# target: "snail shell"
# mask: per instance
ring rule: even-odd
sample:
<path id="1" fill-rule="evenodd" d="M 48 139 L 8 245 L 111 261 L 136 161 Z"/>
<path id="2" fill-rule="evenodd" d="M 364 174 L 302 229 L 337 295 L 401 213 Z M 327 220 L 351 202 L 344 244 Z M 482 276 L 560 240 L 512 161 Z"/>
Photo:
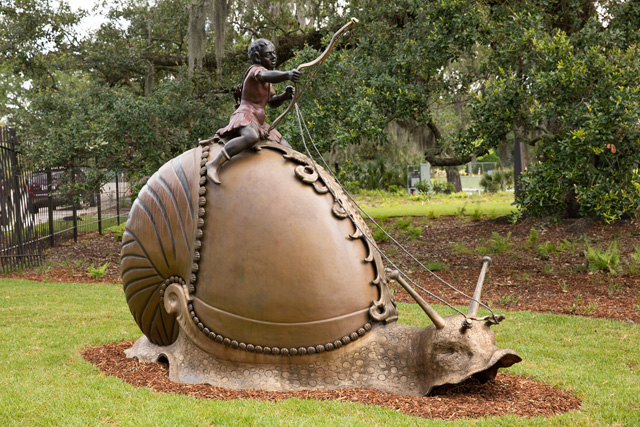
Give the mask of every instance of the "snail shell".
<path id="1" fill-rule="evenodd" d="M 165 164 L 148 182 L 133 205 L 123 238 L 122 274 L 127 301 L 138 325 L 152 343 L 169 346 L 177 337 L 178 328 L 174 317 L 166 312 L 162 300 L 164 290 L 170 282 L 182 284 L 190 295 L 191 319 L 207 338 L 232 348 L 277 355 L 304 355 L 338 348 L 360 337 L 371 328 L 370 322 L 395 320 L 397 312 L 386 282 L 380 258 L 373 245 L 368 228 L 335 181 L 303 155 L 280 145 L 264 143 L 259 150 L 243 152 L 222 167 L 221 174 L 222 185 L 217 185 L 206 179 L 206 162 L 220 151 L 219 145 L 201 147 L 189 151 Z"/>

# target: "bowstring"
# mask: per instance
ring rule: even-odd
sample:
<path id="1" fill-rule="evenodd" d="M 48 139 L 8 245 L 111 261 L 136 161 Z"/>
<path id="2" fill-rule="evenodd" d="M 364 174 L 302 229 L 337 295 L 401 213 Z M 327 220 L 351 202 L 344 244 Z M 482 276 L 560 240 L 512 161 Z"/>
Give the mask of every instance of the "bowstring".
<path id="1" fill-rule="evenodd" d="M 457 293 L 487 309 L 495 319 L 495 314 L 490 307 L 461 291 L 452 285 L 432 271 L 411 254 L 404 246 L 391 236 L 365 211 L 342 185 L 340 181 L 327 164 L 310 134 L 301 112 L 297 103 L 294 106 L 301 134 L 301 138 L 307 154 L 311 161 L 316 173 L 320 176 L 316 163 L 310 152 L 305 139 L 305 131 L 318 156 L 329 173 L 336 181 L 343 191 L 354 205 L 380 230 L 398 247 L 424 270 L 452 290 Z M 414 286 L 461 314 L 466 318 L 465 314 L 445 301 L 441 298 L 416 283 L 391 261 L 381 249 L 368 236 L 357 224 L 340 199 L 332 192 L 334 198 L 348 215 L 356 227 L 365 238 L 385 260 L 397 270 L 405 278 Z"/>

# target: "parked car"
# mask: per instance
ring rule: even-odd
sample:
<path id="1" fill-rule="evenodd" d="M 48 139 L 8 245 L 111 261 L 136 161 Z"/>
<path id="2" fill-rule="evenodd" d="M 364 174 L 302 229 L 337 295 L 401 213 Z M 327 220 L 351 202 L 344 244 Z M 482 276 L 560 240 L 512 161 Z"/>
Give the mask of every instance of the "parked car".
<path id="1" fill-rule="evenodd" d="M 37 213 L 41 207 L 46 207 L 49 203 L 49 193 L 47 187 L 47 172 L 40 171 L 33 173 L 32 177 L 28 183 L 26 188 L 27 196 L 27 203 L 28 211 L 33 214 Z M 64 206 L 72 206 L 73 200 L 73 194 L 69 192 L 63 194 L 59 188 L 65 183 L 64 178 L 65 170 L 53 170 L 51 173 L 52 179 L 51 188 L 53 209 Z M 81 193 L 79 202 L 76 206 L 77 209 L 81 209 L 86 206 L 95 206 L 96 202 L 96 195 L 92 192 Z M 78 168 L 75 173 L 75 183 L 84 183 L 87 181 L 85 173 Z"/>

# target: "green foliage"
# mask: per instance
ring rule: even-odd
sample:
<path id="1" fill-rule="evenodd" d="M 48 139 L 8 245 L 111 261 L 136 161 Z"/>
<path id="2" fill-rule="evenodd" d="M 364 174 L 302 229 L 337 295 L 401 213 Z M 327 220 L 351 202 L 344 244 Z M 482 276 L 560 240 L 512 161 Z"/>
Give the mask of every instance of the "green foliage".
<path id="1" fill-rule="evenodd" d="M 480 181 L 480 185 L 485 192 L 494 193 L 500 191 L 505 191 L 508 189 L 513 188 L 513 171 L 492 171 L 492 173 L 487 173 L 483 175 Z"/>
<path id="2" fill-rule="evenodd" d="M 472 213 L 471 216 L 474 221 L 480 221 L 483 217 L 482 211 L 481 211 L 479 207 L 476 207 Z"/>
<path id="3" fill-rule="evenodd" d="M 455 215 L 460 218 L 463 218 L 466 213 L 467 203 L 465 203 L 457 209 L 456 210 Z"/>
<path id="4" fill-rule="evenodd" d="M 558 245 L 558 250 L 563 252 L 567 251 L 572 256 L 574 255 L 576 251 L 576 247 L 575 243 L 567 239 L 563 239 Z"/>
<path id="5" fill-rule="evenodd" d="M 403 233 L 411 239 L 417 239 L 421 236 L 422 232 L 422 228 L 418 226 L 414 227 L 415 226 L 410 226 L 405 229 Z"/>
<path id="6" fill-rule="evenodd" d="M 630 255 L 628 263 L 628 273 L 636 275 L 640 275 L 640 247 L 636 247 L 635 249 L 634 247 L 634 252 L 630 254 Z"/>
<path id="7" fill-rule="evenodd" d="M 112 232 L 114 236 L 114 241 L 119 242 L 117 241 L 122 241 L 122 238 L 125 230 L 126 224 L 125 222 L 122 223 L 105 229 L 107 230 L 105 231 Z"/>
<path id="8" fill-rule="evenodd" d="M 466 254 L 468 255 L 473 253 L 473 250 L 472 250 L 466 246 L 463 242 L 457 242 L 449 244 L 449 247 L 459 254 Z"/>
<path id="9" fill-rule="evenodd" d="M 391 240 L 389 236 L 388 237 L 389 231 L 383 226 L 380 228 L 375 228 L 373 232 L 373 237 L 374 239 L 377 243 L 389 241 Z"/>
<path id="10" fill-rule="evenodd" d="M 529 245 L 533 248 L 536 244 L 539 238 L 539 234 L 537 230 L 533 227 L 530 230 L 528 240 Z"/>
<path id="11" fill-rule="evenodd" d="M 550 242 L 546 242 L 537 246 L 536 247 L 536 251 L 538 255 L 539 255 L 541 259 L 549 259 L 549 255 L 557 254 L 561 253 L 561 251 L 556 244 Z"/>
<path id="12" fill-rule="evenodd" d="M 22 116 L 24 123 L 30 123 L 29 127 L 24 129 L 23 139 L 30 142 L 24 145 L 31 163 L 38 168 L 60 165 L 93 166 L 100 168 L 114 168 L 127 172 L 132 182 L 141 177 L 150 175 L 168 160 L 192 147 L 199 135 L 209 135 L 216 131 L 209 116 L 216 103 L 206 98 L 200 99 L 193 98 L 195 87 L 185 74 L 179 74 L 176 79 L 160 82 L 151 96 L 142 98 L 127 88 L 111 88 L 92 83 L 78 82 L 53 90 L 42 90 L 32 98 L 30 110 Z"/>
<path id="13" fill-rule="evenodd" d="M 445 195 L 451 194 L 455 192 L 455 186 L 451 183 L 447 181 L 443 180 L 432 180 L 431 185 L 431 190 L 436 193 L 443 194 L 447 194 Z"/>
<path id="14" fill-rule="evenodd" d="M 613 240 L 610 244 L 608 248 L 604 251 L 598 248 L 594 248 L 588 245 L 585 252 L 585 256 L 588 262 L 588 266 L 591 271 L 603 271 L 612 274 L 616 274 L 619 272 L 618 267 L 620 263 L 620 257 L 619 244 L 617 240 Z"/>
<path id="15" fill-rule="evenodd" d="M 407 230 L 411 225 L 411 217 L 404 217 L 402 218 L 398 218 L 394 223 L 394 227 L 397 229 L 403 230 Z"/>
<path id="16" fill-rule="evenodd" d="M 432 191 L 432 187 L 430 182 L 427 180 L 422 180 L 424 181 L 419 181 L 416 187 L 421 193 L 426 194 L 427 194 Z"/>
<path id="17" fill-rule="evenodd" d="M 506 236 L 500 236 L 500 234 L 496 232 L 492 232 L 492 237 L 489 239 L 484 241 L 483 245 L 475 249 L 480 255 L 495 254 L 501 254 L 507 251 L 512 247 L 512 243 L 508 243 L 511 236 L 511 232 L 508 232 Z"/>
<path id="18" fill-rule="evenodd" d="M 512 294 L 506 294 L 497 299 L 496 303 L 500 305 L 507 306 L 514 306 L 518 304 L 522 298 L 523 297 Z"/>
<path id="19" fill-rule="evenodd" d="M 433 272 L 442 271 L 447 271 L 449 270 L 449 266 L 445 263 L 441 261 L 437 260 L 433 260 L 426 262 L 425 266 L 431 271 Z"/>
<path id="20" fill-rule="evenodd" d="M 107 262 L 101 266 L 96 268 L 92 264 L 88 269 L 88 275 L 96 279 L 100 279 L 104 277 L 107 268 L 110 264 L 110 262 Z"/>

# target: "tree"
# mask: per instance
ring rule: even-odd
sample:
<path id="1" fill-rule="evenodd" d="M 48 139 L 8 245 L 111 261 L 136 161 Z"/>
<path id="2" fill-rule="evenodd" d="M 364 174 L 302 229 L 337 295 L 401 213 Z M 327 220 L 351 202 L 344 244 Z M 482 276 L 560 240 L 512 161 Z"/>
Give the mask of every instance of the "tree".
<path id="1" fill-rule="evenodd" d="M 640 9 L 635 2 L 614 1 L 601 5 L 601 12 L 597 13 L 591 2 L 567 0 L 547 3 L 548 9 L 534 2 L 520 2 L 517 13 L 503 6 L 492 7 L 492 12 L 501 18 L 502 26 L 492 47 L 491 73 L 495 76 L 484 84 L 471 105 L 472 125 L 463 142 L 480 141 L 484 144 L 493 145 L 511 135 L 536 147 L 537 159 L 521 178 L 522 191 L 516 200 L 524 213 L 533 215 L 586 216 L 609 221 L 635 214 L 640 204 L 640 181 L 637 170 L 640 159 L 640 106 L 637 95 L 640 90 L 640 57 L 638 49 L 638 32 L 634 25 L 640 15 Z"/>

